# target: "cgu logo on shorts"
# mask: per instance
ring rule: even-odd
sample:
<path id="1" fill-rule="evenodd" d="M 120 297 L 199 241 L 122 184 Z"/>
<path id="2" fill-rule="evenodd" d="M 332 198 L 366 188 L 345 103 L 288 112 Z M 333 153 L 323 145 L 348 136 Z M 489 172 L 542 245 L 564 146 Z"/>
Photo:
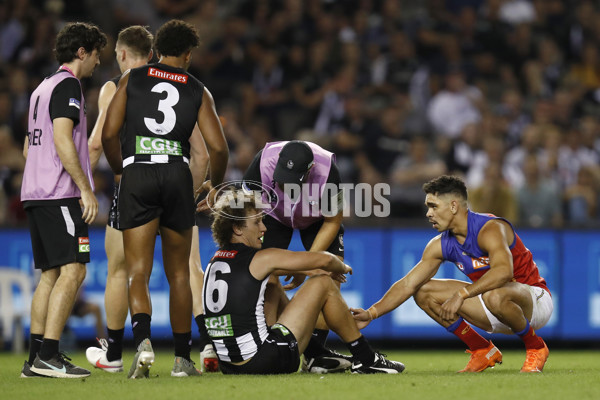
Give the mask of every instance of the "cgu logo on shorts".
<path id="1" fill-rule="evenodd" d="M 155 138 L 143 136 L 136 136 L 136 154 L 166 155 L 182 156 L 182 148 L 180 142 L 161 138 Z"/>
<path id="2" fill-rule="evenodd" d="M 82 253 L 88 253 L 90 252 L 89 237 L 80 237 L 78 238 L 79 252 Z"/>

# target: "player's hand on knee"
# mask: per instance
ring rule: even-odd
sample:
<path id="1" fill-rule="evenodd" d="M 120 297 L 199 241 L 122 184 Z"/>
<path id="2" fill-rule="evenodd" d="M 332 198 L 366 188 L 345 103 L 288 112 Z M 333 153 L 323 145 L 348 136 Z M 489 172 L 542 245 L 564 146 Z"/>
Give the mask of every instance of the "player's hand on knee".
<path id="1" fill-rule="evenodd" d="M 338 282 L 343 283 L 347 282 L 347 278 L 345 274 L 339 273 L 331 273 L 330 276 L 333 280 Z"/>
<path id="2" fill-rule="evenodd" d="M 308 275 L 303 273 L 300 273 L 296 274 L 291 274 L 286 276 L 284 280 L 286 282 L 290 281 L 289 283 L 282 287 L 286 291 L 294 289 L 298 287 L 303 283 L 307 276 Z M 321 272 L 325 273 L 324 271 Z"/>
<path id="3" fill-rule="evenodd" d="M 443 303 L 441 307 L 440 317 L 444 320 L 451 321 L 458 319 L 458 312 L 464 301 L 464 299 L 458 295 L 454 295 Z"/>

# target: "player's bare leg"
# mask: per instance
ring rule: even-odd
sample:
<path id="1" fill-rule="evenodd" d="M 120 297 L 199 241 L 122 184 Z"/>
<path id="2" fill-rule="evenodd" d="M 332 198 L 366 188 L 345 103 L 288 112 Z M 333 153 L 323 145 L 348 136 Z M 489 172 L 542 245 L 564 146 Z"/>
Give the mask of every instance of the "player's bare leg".
<path id="1" fill-rule="evenodd" d="M 136 351 L 133 362 L 127 377 L 134 379 L 148 377 L 150 368 L 154 361 L 154 353 L 150 341 L 151 332 L 150 327 L 151 314 L 152 310 L 148 285 L 152 269 L 155 244 L 159 222 L 157 218 L 145 224 L 131 229 L 126 229 L 123 233 L 123 243 L 129 283 L 128 290 L 129 307 L 131 311 L 133 332 Z"/>
<path id="2" fill-rule="evenodd" d="M 128 278 L 123 245 L 123 236 L 122 232 L 107 225 L 105 233 L 105 250 L 107 257 L 107 277 L 104 300 L 108 339 L 103 339 L 104 335 L 99 330 L 97 336 L 100 347 L 93 346 L 86 349 L 86 358 L 93 366 L 107 372 L 121 372 L 123 368 L 122 355 L 123 346 L 122 342 L 127 314 L 129 309 L 128 296 Z"/>
<path id="3" fill-rule="evenodd" d="M 123 245 L 123 234 L 118 230 L 107 226 L 105 238 L 105 249 L 108 261 L 108 270 L 104 301 L 105 301 L 106 318 L 106 322 L 108 329 L 115 330 L 119 330 L 124 328 L 127 315 L 129 309 L 128 304 L 128 278 Z"/>
<path id="4" fill-rule="evenodd" d="M 84 264 L 78 263 L 71 263 L 60 267 L 60 274 L 54 285 L 48 301 L 52 306 L 48 308 L 45 330 L 44 331 L 44 338 L 59 340 L 67 320 L 70 315 L 76 299 L 77 293 L 86 275 L 86 268 Z"/>
<path id="5" fill-rule="evenodd" d="M 48 301 L 47 314 L 44 331 L 44 338 L 40 350 L 31 367 L 31 372 L 46 376 L 65 378 L 85 377 L 90 375 L 89 371 L 69 363 L 69 358 L 59 353 L 59 340 L 67 320 L 71 313 L 79 289 L 86 275 L 86 265 L 79 263 L 70 263 L 60 267 L 60 272 L 52 288 Z"/>
<path id="6" fill-rule="evenodd" d="M 328 275 L 312 276 L 301 286 L 296 294 L 284 310 L 277 322 L 291 331 L 298 342 L 299 351 L 303 352 L 307 347 L 312 337 L 312 332 L 321 310 L 328 326 L 346 343 L 353 356 L 353 372 L 362 373 L 396 373 L 404 371 L 404 364 L 387 360 L 381 355 L 373 351 L 358 329 L 348 308 L 338 288 Z"/>
<path id="7" fill-rule="evenodd" d="M 526 359 L 520 372 L 542 372 L 549 354 L 548 347 L 540 337 L 536 335 L 534 330 L 530 323 L 533 312 L 533 302 L 530 287 L 517 282 L 510 282 L 502 287 L 483 294 L 482 297 L 489 311 L 501 322 L 511 328 L 513 332 L 523 340 L 526 350 Z"/>
<path id="8" fill-rule="evenodd" d="M 48 309 L 49 298 L 60 272 L 58 268 L 42 271 L 39 282 L 34 292 L 31 305 L 30 328 L 30 338 L 29 357 L 27 363 L 27 369 L 31 367 L 41 347 L 44 334 Z M 22 374 L 27 376 L 27 370 Z"/>
<path id="9" fill-rule="evenodd" d="M 169 283 L 170 291 L 169 304 L 171 325 L 173 333 L 175 348 L 175 363 L 171 375 L 181 377 L 185 376 L 200 375 L 199 371 L 195 368 L 190 358 L 191 346 L 191 318 L 193 307 L 192 291 L 190 285 L 190 275 L 189 262 L 192 234 L 192 227 L 182 231 L 177 231 L 161 226 L 161 236 L 163 248 L 163 262 L 166 276 Z"/>
<path id="10" fill-rule="evenodd" d="M 298 342 L 299 351 L 303 352 L 306 348 L 310 339 L 319 314 L 323 309 L 327 322 L 345 343 L 355 340 L 361 335 L 355 324 L 346 304 L 333 283 L 332 279 L 325 275 L 308 278 L 299 289 L 294 297 L 283 311 L 278 321 L 292 331 Z"/>
<path id="11" fill-rule="evenodd" d="M 202 295 L 204 275 L 202 268 L 199 245 L 199 235 L 197 226 L 193 226 L 192 231 L 192 235 L 191 248 L 189 260 L 190 281 L 193 303 L 193 315 L 198 327 L 200 335 L 200 368 L 202 372 L 217 372 L 219 368 L 217 355 L 211 342 L 204 323 L 204 313 L 202 299 Z"/>
<path id="12" fill-rule="evenodd" d="M 463 287 L 467 285 L 466 281 L 433 279 L 420 288 L 414 296 L 415 302 L 433 319 L 464 342 L 470 348 L 466 351 L 472 354 L 466 367 L 458 372 L 480 372 L 502 361 L 502 354 L 493 344 L 471 328 L 467 322 L 487 331 L 491 331 L 492 327 L 479 298 L 475 297 L 466 299 L 458 312 L 459 316 L 453 321 L 444 320 L 440 317 L 441 313 L 441 305 Z"/>

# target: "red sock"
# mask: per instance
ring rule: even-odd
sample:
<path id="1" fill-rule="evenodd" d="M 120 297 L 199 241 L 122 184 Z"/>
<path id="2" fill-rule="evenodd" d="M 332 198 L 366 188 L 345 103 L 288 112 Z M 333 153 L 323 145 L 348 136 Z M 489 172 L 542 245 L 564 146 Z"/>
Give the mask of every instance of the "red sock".
<path id="1" fill-rule="evenodd" d="M 456 323 L 447 329 L 460 339 L 468 346 L 470 350 L 475 350 L 482 349 L 488 347 L 490 342 L 484 338 L 478 333 L 473 329 L 462 318 L 458 321 L 460 321 L 455 329 L 449 330 L 454 327 Z"/>
<path id="2" fill-rule="evenodd" d="M 523 340 L 526 349 L 540 349 L 544 347 L 544 343 L 541 337 L 537 336 L 533 328 L 528 323 L 528 329 L 525 334 L 518 333 L 518 336 Z"/>

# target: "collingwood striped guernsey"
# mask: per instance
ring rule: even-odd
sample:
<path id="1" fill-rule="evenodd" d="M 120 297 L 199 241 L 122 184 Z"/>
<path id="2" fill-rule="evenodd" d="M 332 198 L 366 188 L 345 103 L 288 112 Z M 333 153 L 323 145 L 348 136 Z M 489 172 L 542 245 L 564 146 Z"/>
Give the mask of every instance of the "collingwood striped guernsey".
<path id="1" fill-rule="evenodd" d="M 209 335 L 214 343 L 215 349 L 220 360 L 228 362 L 240 362 L 252 358 L 268 335 L 268 331 L 264 314 L 264 296 L 268 277 L 261 281 L 254 278 L 249 271 L 250 264 L 257 250 L 240 243 L 232 243 L 216 252 L 206 269 L 202 296 L 205 313 L 205 324 Z"/>
<path id="2" fill-rule="evenodd" d="M 183 69 L 157 63 L 142 66 L 131 70 L 127 87 L 127 122 L 121 142 L 124 167 L 135 162 L 152 163 L 189 162 L 190 152 L 189 139 L 196 123 L 204 92 L 204 84 Z"/>

